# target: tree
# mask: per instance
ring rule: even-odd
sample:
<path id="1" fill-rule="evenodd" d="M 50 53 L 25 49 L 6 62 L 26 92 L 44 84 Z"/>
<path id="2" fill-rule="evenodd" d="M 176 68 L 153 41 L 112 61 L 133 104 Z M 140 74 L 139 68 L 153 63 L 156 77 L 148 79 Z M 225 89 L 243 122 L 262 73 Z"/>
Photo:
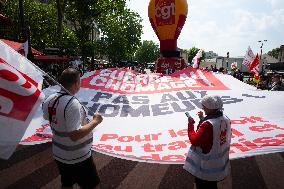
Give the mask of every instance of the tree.
<path id="1" fill-rule="evenodd" d="M 142 45 L 139 47 L 135 54 L 135 59 L 140 63 L 150 63 L 156 61 L 159 56 L 160 52 L 159 45 L 153 42 L 154 41 L 149 41 L 145 40 L 147 41 L 143 41 Z"/>
<path id="2" fill-rule="evenodd" d="M 130 59 L 131 56 L 137 48 L 139 44 L 142 32 L 141 19 L 137 13 L 132 12 L 128 9 L 126 9 L 126 0 L 74 0 L 67 3 L 65 11 L 66 15 L 66 19 L 70 22 L 74 29 L 76 35 L 83 59 L 88 56 L 92 56 L 95 53 L 90 51 L 90 39 L 89 36 L 95 23 L 97 24 L 103 35 L 99 42 L 94 42 L 91 46 L 93 47 L 97 47 L 96 51 L 101 55 L 107 55 L 111 61 L 117 62 L 123 59 Z"/>
<path id="3" fill-rule="evenodd" d="M 31 45 L 39 50 L 43 50 L 47 47 L 59 47 L 59 42 L 57 32 L 57 12 L 55 2 L 51 0 L 49 4 L 43 4 L 37 1 L 31 0 L 24 0 L 24 6 L 25 18 L 30 29 L 31 37 Z M 8 0 L 1 11 L 11 19 L 13 28 L 0 29 L 0 34 L 2 37 L 16 41 L 24 42 L 24 40 L 21 36 L 21 30 L 19 20 L 19 9 L 18 0 Z M 77 45 L 77 40 L 72 31 L 64 23 L 63 28 L 63 39 L 62 44 L 65 51 L 70 53 L 74 53 Z"/>
<path id="4" fill-rule="evenodd" d="M 142 20 L 140 16 L 136 13 L 129 10 L 125 8 L 125 9 L 105 15 L 98 20 L 98 25 L 102 32 L 102 37 L 99 43 L 101 46 L 100 50 L 100 54 L 107 55 L 110 60 L 114 63 L 118 63 L 124 60 L 132 60 L 133 55 L 135 51 L 136 51 L 140 44 L 141 37 L 142 31 L 142 26 L 141 24 Z"/>
<path id="5" fill-rule="evenodd" d="M 56 47 L 70 55 L 81 55 L 84 61 L 89 56 L 93 56 L 95 50 L 102 55 L 107 55 L 112 61 L 129 60 L 140 44 L 140 40 L 142 32 L 141 17 L 136 13 L 132 12 L 126 8 L 126 0 L 50 0 L 48 4 L 43 4 L 39 1 L 29 0 L 25 0 L 24 3 L 25 16 L 31 32 L 31 45 L 40 50 L 46 47 Z M 1 4 L 0 10 L 12 20 L 13 29 L 9 28 L 5 29 L 0 28 L 0 36 L 17 41 L 25 41 L 21 37 L 21 28 L 19 27 L 18 0 L 11 0 L 3 5 Z M 103 34 L 102 40 L 96 43 L 92 41 L 90 35 L 95 24 L 96 22 Z"/>
<path id="6" fill-rule="evenodd" d="M 279 51 L 280 53 L 280 48 L 274 48 L 276 49 L 272 49 L 272 50 L 268 52 L 268 55 L 273 57 L 277 59 L 278 59 Z"/>

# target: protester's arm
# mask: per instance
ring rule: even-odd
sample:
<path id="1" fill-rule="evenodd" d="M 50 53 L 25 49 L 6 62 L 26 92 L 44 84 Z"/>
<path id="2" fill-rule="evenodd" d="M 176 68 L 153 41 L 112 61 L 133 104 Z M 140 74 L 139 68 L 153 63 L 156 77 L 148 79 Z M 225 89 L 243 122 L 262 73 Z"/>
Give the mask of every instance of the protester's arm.
<path id="1" fill-rule="evenodd" d="M 96 114 L 93 116 L 93 120 L 91 121 L 87 124 L 81 127 L 81 128 L 70 133 L 70 138 L 72 141 L 76 141 L 84 137 L 90 133 L 97 125 L 101 123 L 103 119 L 101 115 Z"/>
<path id="2" fill-rule="evenodd" d="M 197 146 L 201 146 L 201 144 L 205 143 L 210 137 L 210 135 L 213 135 L 213 129 L 212 125 L 208 122 L 203 122 L 199 127 L 196 133 L 194 130 L 194 126 L 193 123 L 189 121 L 188 124 L 188 135 L 189 139 L 192 144 L 192 145 Z"/>
<path id="3" fill-rule="evenodd" d="M 93 117 L 93 120 L 86 124 L 81 126 L 81 113 L 80 111 L 81 107 L 80 103 L 76 100 L 75 100 L 69 104 L 66 110 L 66 130 L 69 134 L 69 136 L 72 141 L 76 141 L 88 135 L 96 126 L 102 122 L 102 116 L 97 114 L 96 113 Z"/>

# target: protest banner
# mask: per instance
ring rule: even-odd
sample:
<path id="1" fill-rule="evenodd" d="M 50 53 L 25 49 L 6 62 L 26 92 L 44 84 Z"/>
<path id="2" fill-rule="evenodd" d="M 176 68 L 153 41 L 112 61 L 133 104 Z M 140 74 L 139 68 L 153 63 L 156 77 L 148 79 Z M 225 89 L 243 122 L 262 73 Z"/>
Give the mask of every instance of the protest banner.
<path id="1" fill-rule="evenodd" d="M 98 152 L 117 157 L 139 161 L 149 161 L 159 163 L 178 163 L 183 164 L 190 144 L 187 134 L 187 118 L 184 113 L 188 112 L 198 122 L 197 112 L 201 109 L 200 101 L 206 95 L 220 95 L 224 103 L 224 113 L 231 119 L 232 127 L 232 139 L 230 153 L 230 159 L 240 158 L 262 154 L 284 151 L 284 112 L 283 91 L 261 91 L 236 79 L 231 76 L 192 68 L 188 68 L 167 76 L 159 74 L 149 74 L 141 75 L 127 69 L 109 69 L 99 70 L 85 74 L 81 80 L 81 88 L 76 97 L 85 105 L 93 111 L 103 115 L 104 121 L 93 130 L 94 138 L 93 149 Z M 31 145 L 51 141 L 52 134 L 47 121 L 43 120 L 41 112 L 37 112 L 31 126 L 22 139 L 22 144 Z M 46 96 L 60 89 L 56 87 L 51 87 L 45 91 Z"/>

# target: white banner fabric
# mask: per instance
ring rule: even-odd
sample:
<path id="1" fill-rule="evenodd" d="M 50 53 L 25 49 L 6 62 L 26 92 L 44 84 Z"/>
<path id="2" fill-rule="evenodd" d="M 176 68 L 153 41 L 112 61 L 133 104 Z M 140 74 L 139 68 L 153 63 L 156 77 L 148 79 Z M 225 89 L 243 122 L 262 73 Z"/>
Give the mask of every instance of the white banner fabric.
<path id="1" fill-rule="evenodd" d="M 201 110 L 200 101 L 205 95 L 214 94 L 220 95 L 224 103 L 224 113 L 231 119 L 232 129 L 232 139 L 230 153 L 230 159 L 240 158 L 257 155 L 284 151 L 284 103 L 283 98 L 284 92 L 278 91 L 261 91 L 236 79 L 229 75 L 215 73 L 188 68 L 168 76 L 163 76 L 156 74 L 140 75 L 126 69 L 109 69 L 101 70 L 84 75 L 82 79 L 82 86 L 77 96 L 83 103 L 93 111 L 102 114 L 104 118 L 103 122 L 93 130 L 94 138 L 93 149 L 98 152 L 121 158 L 139 161 L 162 163 L 176 163 L 183 164 L 190 144 L 187 134 L 187 118 L 184 113 L 188 112 L 198 122 L 197 112 Z M 38 111 L 31 126 L 22 140 L 22 144 L 35 144 L 50 141 L 52 136 L 48 123 L 42 119 L 42 111 Z M 58 90 L 55 86 L 45 91 L 46 96 Z"/>

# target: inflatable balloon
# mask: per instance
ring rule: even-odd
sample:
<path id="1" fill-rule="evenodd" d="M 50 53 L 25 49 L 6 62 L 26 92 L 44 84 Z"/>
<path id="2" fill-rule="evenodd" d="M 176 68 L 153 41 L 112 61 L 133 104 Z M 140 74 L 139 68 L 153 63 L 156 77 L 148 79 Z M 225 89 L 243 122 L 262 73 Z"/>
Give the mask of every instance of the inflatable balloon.
<path id="1" fill-rule="evenodd" d="M 180 58 L 180 53 L 177 49 L 177 40 L 185 23 L 188 11 L 187 0 L 150 0 L 148 10 L 148 14 L 152 27 L 157 35 L 160 42 L 160 48 L 161 56 L 156 62 L 156 71 L 159 73 L 170 74 L 178 70 L 184 69 L 186 66 L 184 59 Z"/>
<path id="2" fill-rule="evenodd" d="M 187 0 L 151 0 L 149 4 L 148 11 L 148 15 L 152 26 L 154 30 L 160 41 L 160 51 L 167 50 L 177 50 L 177 40 L 180 34 L 187 17 L 188 8 L 187 4 Z"/>

